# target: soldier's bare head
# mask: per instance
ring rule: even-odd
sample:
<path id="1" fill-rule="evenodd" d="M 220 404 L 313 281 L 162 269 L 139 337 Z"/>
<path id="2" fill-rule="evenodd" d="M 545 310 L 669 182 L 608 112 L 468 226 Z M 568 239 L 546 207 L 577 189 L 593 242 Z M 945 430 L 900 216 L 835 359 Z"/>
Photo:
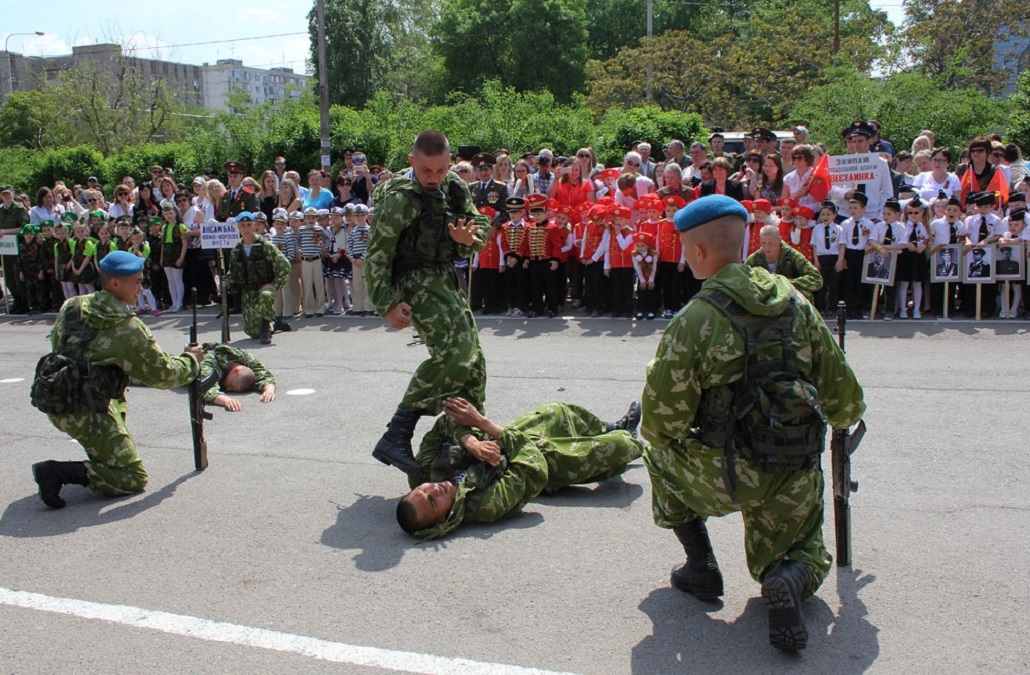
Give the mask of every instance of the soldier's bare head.
<path id="1" fill-rule="evenodd" d="M 408 158 L 413 171 L 413 175 L 422 187 L 429 190 L 434 190 L 439 188 L 450 167 L 450 150 L 448 140 L 444 134 L 436 131 L 423 131 L 418 135 L 413 144 L 411 153 Z"/>
<path id="2" fill-rule="evenodd" d="M 230 365 L 229 370 L 224 379 L 222 385 L 225 391 L 236 393 L 241 393 L 249 391 L 253 388 L 256 382 L 256 377 L 254 373 L 250 368 L 238 363 L 234 362 Z"/>
<path id="3" fill-rule="evenodd" d="M 457 485 L 450 481 L 434 483 L 423 483 L 402 498 L 398 504 L 396 515 L 398 522 L 402 529 L 411 534 L 446 520 L 455 501 L 457 494 Z"/>
<path id="4" fill-rule="evenodd" d="M 767 224 L 762 227 L 760 231 L 760 244 L 768 262 L 778 262 L 781 242 L 782 241 L 779 229 L 776 225 Z"/>

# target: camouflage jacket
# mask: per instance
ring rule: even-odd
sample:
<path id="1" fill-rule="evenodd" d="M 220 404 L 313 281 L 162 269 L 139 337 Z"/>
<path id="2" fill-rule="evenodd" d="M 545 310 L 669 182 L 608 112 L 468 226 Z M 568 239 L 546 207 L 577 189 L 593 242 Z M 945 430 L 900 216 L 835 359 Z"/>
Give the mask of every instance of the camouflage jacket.
<path id="1" fill-rule="evenodd" d="M 86 351 L 86 360 L 93 365 L 114 365 L 121 369 L 133 380 L 153 388 L 166 389 L 183 386 L 197 377 L 200 367 L 196 358 L 190 354 L 171 355 L 160 348 L 150 330 L 136 315 L 134 311 L 106 291 L 102 290 L 87 296 L 66 301 L 58 315 L 51 334 L 52 350 L 58 350 L 68 310 L 74 311 L 75 301 L 79 299 L 84 323 L 99 330 Z"/>
<path id="2" fill-rule="evenodd" d="M 290 264 L 281 251 L 268 239 L 260 235 L 255 235 L 250 256 L 246 255 L 243 241 L 238 242 L 231 252 L 227 279 L 230 287 L 237 290 L 259 290 L 262 285 L 271 284 L 279 288 L 286 286 L 290 273 Z"/>
<path id="3" fill-rule="evenodd" d="M 237 362 L 253 371 L 255 375 L 254 391 L 261 392 L 267 384 L 275 385 L 275 379 L 271 372 L 265 368 L 259 360 L 248 352 L 226 345 L 219 344 L 206 353 L 201 365 L 200 374 L 200 379 L 205 380 L 212 371 L 218 372 L 217 382 L 206 392 L 204 397 L 205 403 L 211 404 L 217 396 L 222 393 L 220 386 L 222 380 L 227 373 L 232 362 Z"/>
<path id="4" fill-rule="evenodd" d="M 814 293 L 822 288 L 823 283 L 821 274 L 817 268 L 795 249 L 780 241 L 780 256 L 776 266 L 776 274 L 791 280 L 793 286 L 799 290 L 810 302 L 814 302 Z M 746 264 L 752 267 L 759 267 L 768 270 L 765 253 L 760 249 L 747 257 Z"/>
<path id="5" fill-rule="evenodd" d="M 480 230 L 476 234 L 480 241 L 490 222 L 475 209 L 467 185 L 451 171 L 445 177 L 440 190 L 427 191 L 412 177 L 397 175 L 375 189 L 375 211 L 368 242 L 365 273 L 370 299 L 379 314 L 384 316 L 392 306 L 403 300 L 396 285 L 396 275 L 412 269 L 433 267 L 448 268 L 455 257 L 467 258 L 484 247 L 482 241 L 469 246 L 459 245 L 451 239 L 447 221 L 473 220 Z"/>
<path id="6" fill-rule="evenodd" d="M 640 433 L 651 445 L 645 455 L 675 463 L 688 454 L 690 443 L 698 443 L 695 417 L 705 390 L 739 380 L 742 375 L 746 352 L 743 337 L 715 307 L 705 301 L 695 299 L 670 322 L 663 335 L 655 357 L 647 368 Z M 831 426 L 843 429 L 857 422 L 865 411 L 862 389 L 829 330 L 812 305 L 798 299 L 796 320 L 792 334 L 799 369 L 816 387 L 821 408 Z M 749 313 L 764 316 L 777 316 L 785 310 L 792 296 L 798 293 L 784 277 L 770 274 L 766 269 L 731 263 L 704 282 L 703 288 L 716 288 L 729 295 Z"/>

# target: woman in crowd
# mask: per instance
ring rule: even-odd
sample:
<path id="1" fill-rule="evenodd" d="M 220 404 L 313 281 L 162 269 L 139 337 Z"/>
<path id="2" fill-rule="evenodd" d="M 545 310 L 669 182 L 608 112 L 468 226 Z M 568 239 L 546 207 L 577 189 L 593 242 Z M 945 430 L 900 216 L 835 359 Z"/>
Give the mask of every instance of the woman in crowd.
<path id="1" fill-rule="evenodd" d="M 157 183 L 157 188 L 158 192 L 157 197 L 157 201 L 159 206 L 165 201 L 169 201 L 173 203 L 177 188 L 174 179 L 169 176 L 162 176 Z"/>
<path id="2" fill-rule="evenodd" d="M 138 199 L 134 207 L 134 216 L 142 213 L 144 217 L 157 216 L 160 211 L 158 206 L 154 204 L 152 197 L 151 186 L 149 183 L 141 183 L 138 189 Z"/>
<path id="3" fill-rule="evenodd" d="M 453 168 L 453 171 L 467 184 L 473 183 L 473 169 L 470 163 L 465 161 L 457 163 Z"/>
<path id="4" fill-rule="evenodd" d="M 134 210 L 134 205 L 130 202 L 131 193 L 130 189 L 125 184 L 119 184 L 114 191 L 114 202 L 108 207 L 108 214 L 112 220 L 121 217 L 132 217 Z"/>
<path id="5" fill-rule="evenodd" d="M 53 189 L 55 205 L 59 205 L 64 211 L 73 213 L 77 216 L 80 216 L 88 210 L 83 203 L 85 199 L 84 192 L 79 189 L 79 198 L 61 181 L 57 181 Z M 92 209 L 94 210 L 99 207 L 95 206 Z M 81 203 L 79 199 L 80 197 L 83 201 Z"/>
<path id="6" fill-rule="evenodd" d="M 265 170 L 261 177 L 261 185 L 259 193 L 259 208 L 266 216 L 269 223 L 272 221 L 273 210 L 279 206 L 279 198 L 275 172 L 271 170 Z"/>
<path id="7" fill-rule="evenodd" d="M 564 167 L 558 169 L 560 177 L 557 181 L 552 182 L 548 192 L 548 197 L 556 200 L 559 204 L 569 206 L 574 208 L 585 202 L 592 203 L 596 201 L 594 186 L 591 181 L 584 179 L 581 164 L 574 159 L 570 158 Z"/>
<path id="8" fill-rule="evenodd" d="M 1002 171 L 989 161 L 992 148 L 992 141 L 982 136 L 978 136 L 971 141 L 967 149 L 969 160 L 969 165 L 960 177 L 963 205 L 967 202 L 970 194 L 980 192 L 998 192 L 1005 181 Z"/>
<path id="9" fill-rule="evenodd" d="M 761 171 L 752 178 L 750 190 L 755 199 L 768 199 L 772 205 L 778 204 L 783 195 L 783 182 L 784 174 L 781 156 L 775 151 L 765 156 Z"/>
<path id="10" fill-rule="evenodd" d="M 822 207 L 821 200 L 815 199 L 810 193 L 813 167 L 815 160 L 815 154 L 811 145 L 798 145 L 792 151 L 792 163 L 795 169 L 784 177 L 782 199 L 793 199 L 797 201 L 799 206 L 806 207 L 818 214 Z"/>
<path id="11" fill-rule="evenodd" d="M 937 198 L 938 194 L 942 192 L 949 198 L 960 191 L 960 183 L 958 177 L 948 171 L 952 155 L 949 148 L 936 148 L 931 151 L 930 158 L 930 170 L 918 174 L 913 181 L 913 187 L 922 200 L 931 202 Z"/>
<path id="12" fill-rule="evenodd" d="M 508 186 L 510 197 L 525 197 L 539 192 L 534 178 L 531 174 L 529 163 L 524 160 L 519 160 L 514 167 L 514 175 Z"/>
<path id="13" fill-rule="evenodd" d="M 928 151 L 932 150 L 932 141 L 927 135 L 920 135 L 914 139 L 911 148 L 911 154 L 914 156 L 922 151 Z"/>
<path id="14" fill-rule="evenodd" d="M 725 195 L 741 202 L 745 200 L 745 187 L 740 181 L 729 179 L 729 175 L 732 170 L 732 164 L 726 157 L 718 157 L 711 161 L 713 180 L 703 182 L 694 189 L 694 198 L 715 194 Z"/>
<path id="15" fill-rule="evenodd" d="M 297 184 L 292 178 L 285 178 L 281 180 L 278 195 L 278 207 L 284 209 L 289 212 L 302 210 L 302 202 Z"/>
<path id="16" fill-rule="evenodd" d="M 341 171 L 336 180 L 336 195 L 332 206 L 342 208 L 349 204 L 354 205 L 362 203 L 359 197 L 353 194 L 352 190 L 353 186 L 353 180 L 345 171 Z"/>
<path id="17" fill-rule="evenodd" d="M 506 152 L 497 153 L 496 162 L 494 169 L 494 180 L 500 183 L 507 185 L 513 176 L 513 167 L 510 154 Z"/>
<path id="18" fill-rule="evenodd" d="M 914 169 L 917 175 L 931 170 L 931 150 L 921 150 L 913 155 L 913 159 Z"/>
<path id="19" fill-rule="evenodd" d="M 304 209 L 311 207 L 318 209 L 326 209 L 331 208 L 333 200 L 333 195 L 329 190 L 323 188 L 323 177 L 320 170 L 315 169 L 310 171 L 308 175 L 309 190 L 302 203 Z"/>
<path id="20" fill-rule="evenodd" d="M 55 205 L 55 199 L 53 191 L 48 187 L 44 186 L 39 188 L 36 194 L 35 206 L 29 212 L 30 224 L 38 225 L 48 220 L 56 222 L 60 219 L 60 215 L 64 210 L 62 206 Z"/>

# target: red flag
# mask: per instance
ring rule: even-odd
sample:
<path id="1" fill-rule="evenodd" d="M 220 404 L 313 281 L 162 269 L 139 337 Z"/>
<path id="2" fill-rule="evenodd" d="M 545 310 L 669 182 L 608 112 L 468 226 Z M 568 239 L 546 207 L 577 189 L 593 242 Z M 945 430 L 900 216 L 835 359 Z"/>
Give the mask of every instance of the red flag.
<path id="1" fill-rule="evenodd" d="M 821 202 L 826 199 L 830 189 L 830 177 L 828 171 L 828 154 L 824 153 L 814 168 L 807 182 L 810 196 L 817 201 Z"/>

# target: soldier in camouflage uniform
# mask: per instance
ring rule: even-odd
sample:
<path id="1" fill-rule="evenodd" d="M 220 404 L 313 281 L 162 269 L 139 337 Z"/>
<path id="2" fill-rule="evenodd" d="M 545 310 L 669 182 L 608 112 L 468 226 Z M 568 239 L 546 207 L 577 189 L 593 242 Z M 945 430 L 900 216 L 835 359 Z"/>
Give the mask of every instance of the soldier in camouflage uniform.
<path id="1" fill-rule="evenodd" d="M 201 364 L 200 379 L 206 382 L 212 372 L 217 373 L 217 382 L 204 393 L 205 404 L 221 406 L 230 412 L 236 412 L 242 409 L 239 401 L 224 394 L 223 392 L 238 393 L 253 391 L 260 393 L 260 402 L 270 402 L 275 400 L 275 379 L 271 372 L 254 356 L 248 352 L 228 345 L 219 344 L 211 346 L 205 345 L 207 351 Z"/>
<path id="2" fill-rule="evenodd" d="M 549 404 L 521 416 L 503 428 L 489 420 L 462 398 L 444 400 L 445 415 L 441 416 L 423 439 L 417 459 L 430 482 L 422 483 L 409 476 L 410 493 L 398 503 L 397 518 L 402 528 L 419 539 L 432 539 L 444 536 L 464 522 L 495 522 L 518 512 L 540 493 L 551 493 L 571 485 L 599 482 L 623 473 L 630 462 L 642 455 L 643 445 L 636 437 L 635 431 L 640 418 L 640 405 L 636 402 L 619 422 L 606 423 L 581 407 L 562 403 Z"/>
<path id="3" fill-rule="evenodd" d="M 747 257 L 746 264 L 752 267 L 760 267 L 791 280 L 793 286 L 802 293 L 810 303 L 814 303 L 815 293 L 821 289 L 823 284 L 822 276 L 818 268 L 794 248 L 783 242 L 779 229 L 776 225 L 765 225 L 760 230 L 761 248 Z"/>
<path id="4" fill-rule="evenodd" d="M 646 376 L 641 434 L 651 444 L 643 456 L 652 481 L 654 520 L 661 527 L 673 529 L 686 551 L 687 562 L 673 571 L 672 584 L 702 600 L 713 600 L 723 594 L 723 582 L 704 523 L 707 517 L 742 512 L 748 568 L 754 579 L 762 583 L 762 592 L 769 608 L 769 637 L 773 646 L 790 651 L 803 648 L 807 637 L 799 605 L 817 590 L 830 569 L 831 559 L 822 541 L 824 481 L 817 454 L 823 450 L 825 429 L 819 420 L 817 453 L 798 467 L 772 469 L 756 460 L 753 440 L 742 438 L 733 451 L 701 440 L 713 417 L 721 412 L 704 406 L 710 395 L 742 379 L 746 357 L 744 338 L 725 313 L 709 301 L 697 297 L 668 325 Z M 794 312 L 789 335 L 795 348 L 791 356 L 797 373 L 817 391 L 817 405 L 831 426 L 844 429 L 859 420 L 865 409 L 861 387 L 819 314 L 783 277 L 739 263 L 747 211 L 725 195 L 699 199 L 675 214 L 675 223 L 685 247 L 686 261 L 698 279 L 705 279 L 702 292 L 719 291 L 749 316 L 775 318 Z M 771 427 L 770 435 L 786 440 L 787 427 Z M 725 419 L 736 410 L 721 410 Z"/>
<path id="5" fill-rule="evenodd" d="M 84 485 L 101 495 L 111 497 L 144 491 L 148 477 L 125 424 L 127 408 L 124 396 L 124 382 L 129 378 L 150 387 L 164 389 L 184 386 L 198 376 L 203 352 L 200 347 L 187 347 L 183 354 L 174 357 L 161 349 L 149 329 L 128 306 L 134 304 L 141 285 L 143 259 L 126 252 L 113 252 L 101 264 L 103 290 L 66 301 L 58 314 L 52 333 L 52 349 L 75 358 L 82 355 L 91 370 L 106 368 L 122 377 L 122 392 L 113 395 L 104 412 L 93 412 L 88 408 L 65 414 L 49 414 L 50 422 L 81 444 L 89 459 L 85 462 L 59 462 L 50 459 L 32 466 L 41 499 L 51 508 L 62 508 L 66 504 L 59 494 L 63 484 Z M 85 341 L 84 353 L 78 354 Z"/>
<path id="6" fill-rule="evenodd" d="M 36 240 L 41 233 L 38 225 L 24 225 L 21 230 L 21 238 L 18 242 L 17 273 L 17 280 L 21 285 L 31 315 L 37 315 L 46 309 L 43 305 L 44 299 L 43 292 L 46 281 L 42 266 L 43 262 L 43 245 Z M 53 221 L 44 221 L 52 224 Z"/>
<path id="7" fill-rule="evenodd" d="M 410 156 L 411 172 L 393 177 L 374 191 L 376 207 L 366 254 L 366 279 L 370 298 L 379 315 L 386 318 L 391 327 L 399 330 L 413 324 L 424 340 L 430 356 L 417 369 L 398 408 L 372 456 L 417 477 L 422 472 L 412 453 L 411 438 L 420 415 L 439 415 L 444 398 L 459 396 L 481 409 L 485 406 L 486 364 L 478 339 L 478 330 L 466 298 L 460 290 L 453 263 L 455 258 L 467 258 L 484 246 L 477 234 L 490 224 L 475 208 L 467 186 L 455 173 L 449 171 L 450 149 L 445 135 L 427 130 L 417 137 Z"/>
<path id="8" fill-rule="evenodd" d="M 229 265 L 228 283 L 234 290 L 242 292 L 242 299 L 244 331 L 249 337 L 260 340 L 262 344 L 270 344 L 275 316 L 275 300 L 280 290 L 287 282 L 290 272 L 290 263 L 271 241 L 255 233 L 253 213 L 243 211 L 236 215 L 236 223 L 240 231 L 241 239 L 231 253 Z"/>

